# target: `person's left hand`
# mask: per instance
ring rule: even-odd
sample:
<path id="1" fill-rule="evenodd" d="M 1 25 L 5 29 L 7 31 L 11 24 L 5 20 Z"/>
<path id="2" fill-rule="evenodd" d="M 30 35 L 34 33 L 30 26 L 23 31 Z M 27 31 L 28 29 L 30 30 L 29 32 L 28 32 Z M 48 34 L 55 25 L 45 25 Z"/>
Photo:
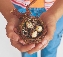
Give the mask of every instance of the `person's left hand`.
<path id="1" fill-rule="evenodd" d="M 45 37 L 44 38 L 41 43 L 35 44 L 35 47 L 27 52 L 30 54 L 37 52 L 37 51 L 45 48 L 48 44 L 50 40 L 52 40 L 56 26 L 56 20 L 54 15 L 47 12 L 46 12 L 44 13 L 40 16 L 40 19 L 42 19 L 42 21 L 46 24 L 47 28 L 47 33 Z"/>

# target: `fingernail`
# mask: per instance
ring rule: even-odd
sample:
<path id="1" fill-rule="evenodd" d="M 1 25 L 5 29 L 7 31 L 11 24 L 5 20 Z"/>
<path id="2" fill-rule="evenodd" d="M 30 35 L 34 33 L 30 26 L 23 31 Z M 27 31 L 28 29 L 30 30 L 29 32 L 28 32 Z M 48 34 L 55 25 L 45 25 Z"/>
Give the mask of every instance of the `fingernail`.
<path id="1" fill-rule="evenodd" d="M 35 46 L 35 44 L 31 45 L 31 48 L 34 48 Z"/>
<path id="2" fill-rule="evenodd" d="M 23 40 L 19 40 L 20 43 L 24 45 L 25 44 L 26 44 Z"/>
<path id="3" fill-rule="evenodd" d="M 42 45 L 46 44 L 47 42 L 47 40 L 44 40 L 42 43 Z"/>
<path id="4" fill-rule="evenodd" d="M 39 45 L 39 49 L 40 48 L 44 45 L 40 44 L 42 45 Z"/>

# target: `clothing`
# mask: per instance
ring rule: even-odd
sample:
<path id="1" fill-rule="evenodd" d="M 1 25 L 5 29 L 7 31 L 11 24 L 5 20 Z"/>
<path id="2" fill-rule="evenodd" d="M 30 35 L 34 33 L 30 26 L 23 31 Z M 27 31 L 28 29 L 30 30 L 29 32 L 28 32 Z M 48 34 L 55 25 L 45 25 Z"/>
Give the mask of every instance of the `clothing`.
<path id="1" fill-rule="evenodd" d="M 56 0 L 36 0 L 36 2 L 29 7 L 34 8 L 43 8 L 43 7 L 47 10 L 52 6 L 55 1 Z M 12 3 L 17 5 L 23 8 L 27 8 L 25 7 L 30 4 L 33 0 L 11 0 Z"/>
<path id="2" fill-rule="evenodd" d="M 57 49 L 60 43 L 63 32 L 63 24 L 62 26 L 63 22 L 63 15 L 58 21 L 56 25 L 56 30 L 54 34 L 53 38 L 49 43 L 47 47 L 42 50 L 41 51 L 41 57 L 56 57 Z M 47 10 L 49 10 L 44 7 L 38 8 L 32 8 L 31 6 L 30 10 L 32 14 L 30 15 L 35 16 L 39 16 L 44 12 Z M 17 8 L 19 12 L 25 13 L 26 12 L 26 8 L 21 5 L 21 6 L 16 5 L 18 4 L 13 3 L 16 8 Z M 37 53 L 35 53 L 31 55 L 25 52 L 26 53 L 22 53 L 22 57 L 37 57 Z M 25 0 L 22 0 L 23 1 Z M 28 1 L 28 3 L 29 3 L 29 2 Z M 38 15 L 38 13 L 39 13 L 39 14 Z M 20 0 L 19 0 L 19 1 L 20 1 Z"/>

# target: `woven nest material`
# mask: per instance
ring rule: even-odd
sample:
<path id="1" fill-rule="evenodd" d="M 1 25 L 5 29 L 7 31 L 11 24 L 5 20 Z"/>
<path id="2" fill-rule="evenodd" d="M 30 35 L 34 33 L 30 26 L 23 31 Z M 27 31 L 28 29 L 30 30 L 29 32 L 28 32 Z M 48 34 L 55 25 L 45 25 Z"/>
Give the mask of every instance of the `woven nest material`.
<path id="1" fill-rule="evenodd" d="M 44 25 L 43 21 L 36 17 L 33 17 L 29 16 L 31 17 L 26 17 L 22 18 L 22 19 L 19 23 L 18 28 L 17 26 L 18 33 L 21 39 L 23 39 L 26 44 L 37 43 L 41 42 L 42 40 L 45 36 L 47 32 L 47 28 L 45 24 Z M 35 30 L 36 26 L 42 26 L 42 31 L 41 32 L 37 32 L 37 36 L 36 37 L 32 37 L 31 35 L 33 31 L 36 31 L 36 28 Z M 26 26 L 26 22 L 30 22 L 29 21 L 33 24 L 34 24 L 34 27 L 32 28 L 27 28 Z M 34 22 L 34 21 L 35 21 L 36 22 Z M 26 33 L 25 34 L 25 32 L 26 32 Z"/>

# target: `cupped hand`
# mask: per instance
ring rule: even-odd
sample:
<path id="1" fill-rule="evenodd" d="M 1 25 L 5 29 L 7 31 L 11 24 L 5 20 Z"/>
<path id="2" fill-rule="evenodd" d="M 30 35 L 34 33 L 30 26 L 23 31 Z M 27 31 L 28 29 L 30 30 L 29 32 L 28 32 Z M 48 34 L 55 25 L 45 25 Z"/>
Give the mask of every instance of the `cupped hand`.
<path id="1" fill-rule="evenodd" d="M 16 26 L 18 25 L 19 19 L 15 18 L 11 18 L 7 24 L 6 29 L 7 34 L 8 38 L 10 38 L 11 45 L 18 49 L 19 51 L 24 52 L 28 51 L 35 47 L 35 44 L 25 45 L 23 44 L 25 44 L 23 40 L 21 40 L 21 39 L 17 33 L 16 32 Z"/>
<path id="2" fill-rule="evenodd" d="M 28 51 L 29 55 L 30 54 L 37 52 L 39 50 L 43 49 L 48 45 L 49 41 L 51 41 L 53 37 L 56 27 L 56 21 L 55 17 L 52 13 L 47 12 L 43 13 L 40 17 L 40 21 L 41 20 L 46 24 L 47 28 L 47 33 L 41 43 L 36 44 L 34 48 Z"/>

